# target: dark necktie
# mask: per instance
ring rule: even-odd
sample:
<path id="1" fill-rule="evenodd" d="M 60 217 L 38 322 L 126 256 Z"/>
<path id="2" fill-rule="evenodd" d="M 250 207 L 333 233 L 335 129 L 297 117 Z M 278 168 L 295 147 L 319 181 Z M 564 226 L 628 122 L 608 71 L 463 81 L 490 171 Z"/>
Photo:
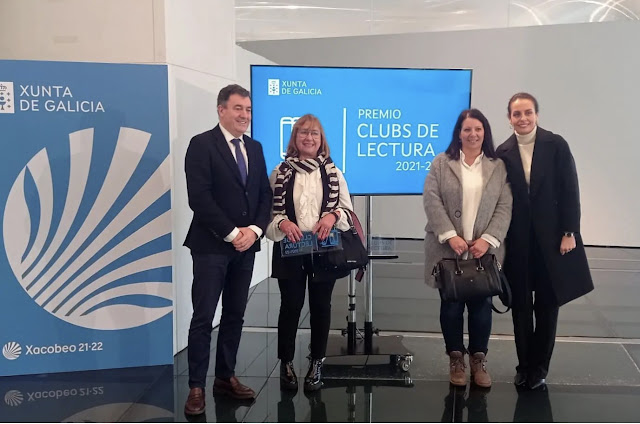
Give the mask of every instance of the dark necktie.
<path id="1" fill-rule="evenodd" d="M 243 185 L 246 185 L 247 175 L 247 169 L 245 160 L 244 156 L 240 147 L 240 139 L 233 139 L 231 140 L 235 148 L 235 154 L 238 167 Z"/>

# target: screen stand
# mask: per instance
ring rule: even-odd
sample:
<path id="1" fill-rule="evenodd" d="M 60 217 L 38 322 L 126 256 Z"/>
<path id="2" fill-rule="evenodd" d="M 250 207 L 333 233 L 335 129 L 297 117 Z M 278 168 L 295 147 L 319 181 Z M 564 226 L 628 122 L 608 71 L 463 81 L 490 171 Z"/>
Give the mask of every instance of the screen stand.
<path id="1" fill-rule="evenodd" d="M 398 255 L 371 255 L 371 230 L 373 197 L 365 195 L 365 217 L 368 253 L 370 261 L 365 276 L 363 284 L 365 317 L 363 329 L 357 329 L 356 310 L 356 282 L 353 273 L 349 276 L 347 297 L 348 303 L 347 328 L 341 331 L 341 336 L 333 335 L 329 336 L 323 377 L 340 379 L 341 378 L 372 378 L 369 371 L 373 371 L 376 379 L 402 380 L 407 385 L 413 385 L 407 373 L 414 356 L 409 353 L 402 343 L 402 336 L 380 336 L 380 330 L 373 327 L 373 286 L 374 264 L 376 260 L 397 259 Z M 388 361 L 372 360 L 371 356 L 388 357 Z M 352 360 L 344 360 L 337 357 L 351 357 Z M 350 369 L 340 370 L 345 365 L 350 365 Z M 353 357 L 361 357 L 361 361 L 353 361 Z M 380 368 L 381 364 L 386 370 Z"/>

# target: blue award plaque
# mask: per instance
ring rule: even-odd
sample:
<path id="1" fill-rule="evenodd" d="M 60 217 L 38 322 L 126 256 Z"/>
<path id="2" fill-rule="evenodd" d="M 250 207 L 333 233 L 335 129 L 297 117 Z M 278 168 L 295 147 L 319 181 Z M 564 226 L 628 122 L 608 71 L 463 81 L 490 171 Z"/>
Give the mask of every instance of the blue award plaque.
<path id="1" fill-rule="evenodd" d="M 331 230 L 331 231 L 328 237 L 321 241 L 317 240 L 317 251 L 321 251 L 323 252 L 335 250 L 341 250 L 343 249 L 341 236 L 341 232 L 335 228 Z"/>
<path id="2" fill-rule="evenodd" d="M 303 255 L 334 250 L 342 250 L 341 232 L 333 228 L 328 237 L 323 241 L 318 240 L 317 235 L 309 231 L 304 232 L 301 240 L 297 242 L 293 241 L 286 237 L 280 242 L 281 254 L 282 257 L 290 257 Z"/>
<path id="3" fill-rule="evenodd" d="M 309 231 L 303 233 L 301 240 L 297 242 L 293 241 L 286 237 L 280 242 L 281 254 L 282 257 L 289 257 L 310 254 L 314 252 L 314 247 L 317 248 L 317 240 L 316 236 Z"/>

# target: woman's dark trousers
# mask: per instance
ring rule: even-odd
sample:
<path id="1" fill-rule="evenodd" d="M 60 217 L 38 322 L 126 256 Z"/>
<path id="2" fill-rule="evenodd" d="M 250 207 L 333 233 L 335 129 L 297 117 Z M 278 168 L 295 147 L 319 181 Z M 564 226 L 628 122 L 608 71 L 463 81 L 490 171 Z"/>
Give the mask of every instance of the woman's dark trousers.
<path id="1" fill-rule="evenodd" d="M 525 373 L 536 379 L 546 378 L 555 342 L 559 309 L 540 247 L 537 242 L 534 231 L 532 229 L 531 237 L 528 275 L 526 275 L 527 282 L 526 297 L 524 304 L 514 302 L 512 313 L 514 328 L 514 333 L 518 359 L 517 371 Z"/>
<path id="2" fill-rule="evenodd" d="M 281 294 L 281 303 L 278 322 L 278 358 L 285 362 L 293 361 L 295 351 L 296 335 L 301 312 L 304 304 L 305 292 L 308 285 L 309 295 L 310 325 L 311 329 L 311 359 L 321 359 L 325 357 L 331 318 L 331 297 L 336 280 L 326 281 L 310 281 L 310 273 L 305 266 L 305 274 L 298 279 L 278 279 L 278 283 Z"/>

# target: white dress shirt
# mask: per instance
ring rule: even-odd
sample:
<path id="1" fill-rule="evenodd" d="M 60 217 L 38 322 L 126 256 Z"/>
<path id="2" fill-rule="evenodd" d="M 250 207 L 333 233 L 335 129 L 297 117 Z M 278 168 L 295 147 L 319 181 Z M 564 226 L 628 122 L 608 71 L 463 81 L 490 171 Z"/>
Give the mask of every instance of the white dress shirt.
<path id="1" fill-rule="evenodd" d="M 483 188 L 482 161 L 484 157 L 484 153 L 480 154 L 470 166 L 465 161 L 465 155 L 461 150 L 459 162 L 461 167 L 462 189 L 462 215 L 461 215 L 463 234 L 459 235 L 466 241 L 473 241 L 473 235 L 475 222 L 482 195 Z M 500 246 L 500 242 L 493 236 L 485 233 L 481 235 L 481 238 L 489 243 L 492 247 L 497 248 Z M 440 242 L 443 243 L 458 235 L 454 229 L 438 236 Z"/>
<path id="2" fill-rule="evenodd" d="M 245 164 L 247 169 L 247 176 L 249 171 L 249 165 L 248 160 L 245 143 L 243 137 L 244 136 L 235 137 L 221 125 L 220 126 L 221 130 L 226 140 L 230 150 L 237 163 L 237 160 L 235 146 L 231 141 L 236 138 L 240 140 L 240 148 L 245 160 Z"/>
<path id="3" fill-rule="evenodd" d="M 482 163 L 483 153 L 476 157 L 475 161 L 470 165 L 466 164 L 464 152 L 460 151 L 460 156 L 463 198 L 462 207 L 462 214 L 461 218 L 462 222 L 463 233 L 462 237 L 467 241 L 473 241 L 473 229 L 478 209 L 482 195 L 483 182 L 482 175 Z"/>
<path id="4" fill-rule="evenodd" d="M 301 231 L 311 231 L 320 218 L 323 196 L 323 187 L 320 169 L 316 169 L 310 173 L 298 172 L 295 176 L 293 191 L 293 200 L 297 223 Z M 354 210 L 350 197 L 346 182 L 340 170 L 336 168 L 339 184 L 339 192 L 338 210 L 342 209 Z M 281 220 L 289 218 L 284 214 L 279 214 L 274 216 L 266 230 L 266 237 L 276 242 L 281 241 L 286 235 L 277 227 Z M 349 224 L 346 218 L 346 213 L 342 210 L 339 212 L 340 217 L 335 224 L 336 228 L 343 231 L 349 229 Z M 270 179 L 271 186 L 273 190 L 276 181 L 279 164 L 271 174 Z"/>
<path id="5" fill-rule="evenodd" d="M 239 143 L 241 151 L 244 157 L 247 170 L 247 176 L 249 173 L 249 166 L 245 143 L 243 137 L 235 137 L 220 124 L 220 128 L 226 140 L 232 155 L 237 163 L 236 151 L 235 146 L 231 140 L 238 138 L 241 142 Z M 224 241 L 229 242 L 233 241 L 238 234 L 240 230 L 236 227 L 224 238 Z M 260 238 L 262 234 L 262 230 L 258 226 L 254 225 L 247 226 L 256 233 L 257 238 Z"/>

